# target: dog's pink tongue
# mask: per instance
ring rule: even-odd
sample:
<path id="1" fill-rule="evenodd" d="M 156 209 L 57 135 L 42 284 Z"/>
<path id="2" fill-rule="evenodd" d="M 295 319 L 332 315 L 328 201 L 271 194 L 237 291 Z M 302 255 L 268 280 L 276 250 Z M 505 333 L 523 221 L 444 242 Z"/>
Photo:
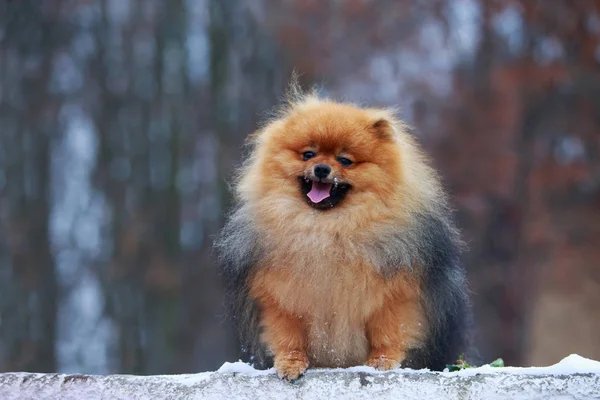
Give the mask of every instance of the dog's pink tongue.
<path id="1" fill-rule="evenodd" d="M 307 195 L 313 203 L 318 203 L 330 196 L 330 192 L 332 185 L 331 183 L 324 183 L 313 181 L 312 183 L 312 187 L 310 191 Z"/>

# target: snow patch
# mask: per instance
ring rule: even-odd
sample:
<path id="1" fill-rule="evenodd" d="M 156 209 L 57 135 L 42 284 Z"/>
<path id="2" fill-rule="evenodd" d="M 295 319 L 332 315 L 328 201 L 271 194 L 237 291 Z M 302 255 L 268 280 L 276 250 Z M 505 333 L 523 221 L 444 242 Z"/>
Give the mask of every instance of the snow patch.
<path id="1" fill-rule="evenodd" d="M 546 367 L 509 367 L 495 368 L 488 365 L 455 372 L 432 372 L 425 370 L 398 369 L 386 372 L 375 371 L 372 367 L 360 366 L 343 369 L 312 369 L 301 379 L 293 383 L 283 381 L 277 377 L 274 369 L 258 370 L 242 362 L 226 362 L 217 371 L 195 374 L 151 376 L 112 375 L 105 376 L 50 374 L 9 373 L 0 374 L 0 399 L 40 398 L 61 400 L 98 399 L 113 398 L 133 400 L 153 400 L 178 398 L 219 400 L 264 398 L 269 399 L 285 399 L 289 398 L 313 400 L 340 398 L 351 400 L 359 399 L 400 398 L 408 400 L 462 400 L 466 399 L 497 400 L 504 399 L 523 400 L 536 399 L 553 400 L 576 399 L 600 399 L 600 362 L 572 354 L 554 365 Z"/>
<path id="2" fill-rule="evenodd" d="M 400 368 L 389 371 L 380 371 L 368 366 L 358 366 L 346 368 L 337 368 L 309 369 L 306 374 L 321 373 L 332 373 L 345 372 L 375 374 L 384 374 L 392 372 L 399 372 L 413 374 L 431 373 L 449 377 L 454 376 L 460 376 L 464 377 L 473 376 L 480 374 L 514 374 L 537 375 L 555 375 L 584 374 L 589 373 L 600 374 L 600 361 L 589 359 L 576 354 L 571 354 L 554 365 L 542 367 L 493 367 L 489 365 L 484 365 L 479 367 L 469 368 L 454 372 L 450 372 L 446 370 L 442 372 L 431 371 L 428 369 L 417 370 Z M 267 375 L 276 374 L 274 368 L 266 370 L 260 370 L 256 369 L 252 366 L 241 361 L 235 362 L 225 362 L 217 371 L 217 373 L 234 373 L 253 376 L 258 375 Z"/>
<path id="3" fill-rule="evenodd" d="M 571 354 L 563 359 L 559 362 L 553 365 L 544 367 L 504 367 L 498 368 L 487 365 L 475 368 L 470 368 L 455 372 L 441 372 L 446 376 L 471 376 L 479 374 L 502 374 L 506 373 L 510 374 L 533 375 L 560 375 L 594 373 L 600 374 L 600 362 L 582 357 L 576 354 Z"/>
<path id="4" fill-rule="evenodd" d="M 172 381 L 172 382 L 182 384 L 188 386 L 193 386 L 199 383 L 207 381 L 214 375 L 214 372 L 204 372 L 202 373 L 192 374 L 170 375 L 164 375 L 159 377 L 161 378 Z"/>
<path id="5" fill-rule="evenodd" d="M 219 373 L 237 373 L 249 375 L 253 376 L 258 375 L 267 375 L 276 373 L 274 368 L 269 369 L 265 370 L 259 370 L 248 364 L 241 361 L 236 362 L 226 362 L 216 371 Z"/>

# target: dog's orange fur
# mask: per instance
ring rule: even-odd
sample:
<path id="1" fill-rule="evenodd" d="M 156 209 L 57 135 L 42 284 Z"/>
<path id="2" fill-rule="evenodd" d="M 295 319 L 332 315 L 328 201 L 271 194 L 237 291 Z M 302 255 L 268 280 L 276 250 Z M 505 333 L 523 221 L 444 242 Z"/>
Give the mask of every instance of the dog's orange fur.
<path id="1" fill-rule="evenodd" d="M 263 339 L 274 355 L 276 369 L 283 378 L 296 379 L 308 366 L 343 367 L 367 363 L 379 369 L 389 369 L 400 365 L 408 348 L 422 341 L 427 328 L 421 301 L 421 292 L 417 269 L 400 271 L 392 278 L 384 279 L 370 253 L 364 249 L 377 238 L 384 236 L 395 226 L 410 226 L 412 215 L 429 206 L 431 198 L 441 195 L 432 171 L 423 167 L 420 153 L 400 123 L 387 111 L 361 108 L 308 97 L 288 110 L 285 116 L 272 122 L 254 136 L 256 148 L 241 178 L 237 194 L 249 208 L 267 255 L 253 273 L 249 281 L 251 296 L 257 300 L 262 314 Z M 297 178 L 321 163 L 331 166 L 335 177 L 353 186 L 346 198 L 334 208 L 325 211 L 312 209 L 298 188 Z M 315 150 L 318 156 L 305 162 L 300 155 L 307 150 Z M 350 167 L 343 167 L 336 160 L 341 155 L 354 161 Z"/>
<path id="2" fill-rule="evenodd" d="M 345 367 L 367 363 L 379 369 L 388 369 L 398 366 L 403 359 L 405 350 L 410 346 L 418 343 L 426 329 L 426 319 L 421 308 L 419 283 L 408 273 L 401 273 L 392 280 L 385 280 L 371 268 L 357 263 L 355 266 L 341 264 L 332 275 L 316 277 L 305 276 L 282 268 L 259 268 L 251 281 L 251 295 L 260 302 L 263 315 L 263 340 L 268 343 L 275 357 L 275 367 L 282 376 L 294 379 L 310 365 L 317 367 Z M 323 279 L 319 285 L 314 284 L 319 278 Z"/>

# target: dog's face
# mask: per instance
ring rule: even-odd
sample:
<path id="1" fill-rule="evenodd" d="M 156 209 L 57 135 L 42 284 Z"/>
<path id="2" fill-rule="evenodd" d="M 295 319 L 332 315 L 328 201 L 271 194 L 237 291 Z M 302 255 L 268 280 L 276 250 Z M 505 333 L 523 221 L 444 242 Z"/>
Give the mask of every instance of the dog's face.
<path id="1" fill-rule="evenodd" d="M 278 196 L 291 196 L 314 209 L 324 211 L 366 202 L 383 202 L 395 193 L 395 187 L 400 184 L 399 161 L 400 153 L 395 138 L 393 122 L 386 118 L 387 114 L 379 110 L 360 109 L 352 106 L 326 102 L 305 104 L 294 110 L 285 118 L 277 121 L 261 133 L 262 137 L 257 142 L 260 161 L 259 177 L 263 193 Z"/>

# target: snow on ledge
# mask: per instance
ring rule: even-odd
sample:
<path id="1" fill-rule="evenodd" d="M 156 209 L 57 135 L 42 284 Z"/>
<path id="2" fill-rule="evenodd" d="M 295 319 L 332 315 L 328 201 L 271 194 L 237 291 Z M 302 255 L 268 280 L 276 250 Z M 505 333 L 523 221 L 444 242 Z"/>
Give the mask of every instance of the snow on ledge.
<path id="1" fill-rule="evenodd" d="M 386 372 L 381 372 L 365 366 L 342 369 L 319 369 L 309 370 L 306 375 L 294 383 L 279 380 L 273 369 L 264 371 L 256 370 L 243 362 L 225 363 L 218 371 L 184 375 L 141 376 L 115 375 L 106 376 L 21 373 L 0 373 L 0 399 L 239 399 L 286 399 L 291 398 L 316 400 L 323 399 L 362 399 L 395 398 L 424 400 L 453 399 L 600 399 L 600 362 L 572 354 L 553 366 L 524 368 L 512 367 L 496 368 L 489 366 L 467 369 L 456 372 L 437 372 L 402 369 Z"/>

